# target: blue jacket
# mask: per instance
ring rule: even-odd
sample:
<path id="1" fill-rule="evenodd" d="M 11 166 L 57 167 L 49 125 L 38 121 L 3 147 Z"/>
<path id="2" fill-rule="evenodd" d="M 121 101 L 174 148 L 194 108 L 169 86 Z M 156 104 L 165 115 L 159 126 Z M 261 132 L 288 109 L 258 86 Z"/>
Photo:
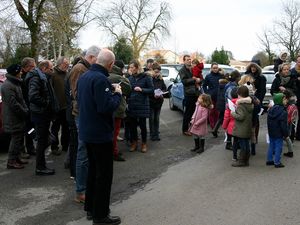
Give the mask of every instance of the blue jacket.
<path id="1" fill-rule="evenodd" d="M 219 84 L 219 79 L 223 78 L 221 77 L 223 76 L 219 73 L 214 73 L 212 72 L 206 76 L 203 83 L 203 88 L 205 93 L 211 95 L 212 100 L 216 101 L 217 99 Z"/>
<path id="2" fill-rule="evenodd" d="M 136 117 L 147 118 L 150 116 L 150 110 L 149 95 L 153 95 L 154 89 L 152 78 L 151 76 L 145 73 L 140 73 L 140 74 L 133 76 L 133 75 L 128 78 L 130 82 L 132 89 L 132 91 L 128 99 L 128 116 L 132 117 Z M 142 92 L 133 91 L 135 87 L 140 87 L 142 90 Z"/>
<path id="3" fill-rule="evenodd" d="M 287 113 L 283 105 L 274 105 L 268 112 L 267 122 L 268 128 L 268 132 L 270 137 L 273 138 L 280 138 L 287 137 L 288 135 L 287 117 Z"/>
<path id="4" fill-rule="evenodd" d="M 107 78 L 109 75 L 108 71 L 102 66 L 97 64 L 93 64 L 87 72 L 86 72 L 79 78 L 77 86 L 77 99 L 79 107 L 79 138 L 87 143 L 104 143 L 109 142 L 113 140 L 113 132 L 114 128 L 113 117 L 113 113 L 118 107 L 120 103 L 121 99 L 121 95 L 118 93 L 112 93 L 112 86 L 110 82 Z"/>

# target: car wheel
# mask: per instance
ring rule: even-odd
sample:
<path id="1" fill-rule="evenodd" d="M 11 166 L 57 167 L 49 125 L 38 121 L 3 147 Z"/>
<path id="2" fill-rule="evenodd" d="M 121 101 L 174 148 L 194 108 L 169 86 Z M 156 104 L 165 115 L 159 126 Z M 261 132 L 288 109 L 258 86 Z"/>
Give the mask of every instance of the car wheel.
<path id="1" fill-rule="evenodd" d="M 170 92 L 169 93 L 169 107 L 171 110 L 175 110 L 178 108 L 174 105 L 173 98 Z"/>

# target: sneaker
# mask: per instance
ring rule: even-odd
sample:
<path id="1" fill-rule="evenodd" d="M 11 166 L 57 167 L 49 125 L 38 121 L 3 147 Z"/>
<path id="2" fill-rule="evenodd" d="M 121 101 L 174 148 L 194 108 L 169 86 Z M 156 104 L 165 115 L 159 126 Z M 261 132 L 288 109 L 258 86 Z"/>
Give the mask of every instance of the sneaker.
<path id="1" fill-rule="evenodd" d="M 284 156 L 292 158 L 293 156 L 293 152 L 288 152 L 283 154 Z"/>
<path id="2" fill-rule="evenodd" d="M 119 141 L 123 141 L 125 139 L 121 138 L 123 137 L 117 136 L 117 140 Z"/>
<path id="3" fill-rule="evenodd" d="M 7 169 L 23 169 L 24 167 L 24 165 L 20 164 L 15 160 L 8 160 L 7 165 Z"/>
<path id="4" fill-rule="evenodd" d="M 79 193 L 77 193 L 75 198 L 74 201 L 78 203 L 85 203 L 85 194 Z"/>
<path id="5" fill-rule="evenodd" d="M 275 164 L 275 168 L 281 168 L 286 167 L 281 163 L 276 165 Z"/>

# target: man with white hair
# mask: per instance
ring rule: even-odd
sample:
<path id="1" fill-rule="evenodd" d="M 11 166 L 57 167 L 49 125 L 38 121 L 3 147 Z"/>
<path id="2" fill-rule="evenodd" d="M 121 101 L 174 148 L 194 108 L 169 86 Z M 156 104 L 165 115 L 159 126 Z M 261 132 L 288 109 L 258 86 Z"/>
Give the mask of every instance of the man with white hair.
<path id="1" fill-rule="evenodd" d="M 82 76 L 78 79 L 78 91 L 77 95 L 79 110 L 79 137 L 85 144 L 87 149 L 89 165 L 85 205 L 85 210 L 91 213 L 93 221 L 93 225 L 100 225 L 110 224 L 117 225 L 121 223 L 120 217 L 115 216 L 110 216 L 110 211 L 109 207 L 112 181 L 113 177 L 113 134 L 114 128 L 113 113 L 119 106 L 122 94 L 121 86 L 117 84 L 112 85 L 108 79 L 109 73 L 113 66 L 115 58 L 114 53 L 107 49 L 102 49 L 97 58 L 96 64 L 91 65 L 90 69 Z"/>
<path id="2" fill-rule="evenodd" d="M 92 64 L 96 63 L 97 57 L 100 51 L 100 48 L 96 46 L 90 46 L 87 50 L 83 59 L 82 59 L 74 66 L 70 72 L 69 78 L 69 82 L 71 91 L 72 103 L 72 113 L 75 118 L 76 125 L 78 130 L 78 115 L 79 115 L 77 103 L 77 83 L 79 78 L 89 69 Z M 88 160 L 86 148 L 82 140 L 78 138 L 77 158 L 76 161 L 76 194 L 75 201 L 79 203 L 85 203 L 85 198 L 86 184 L 88 169 Z"/>

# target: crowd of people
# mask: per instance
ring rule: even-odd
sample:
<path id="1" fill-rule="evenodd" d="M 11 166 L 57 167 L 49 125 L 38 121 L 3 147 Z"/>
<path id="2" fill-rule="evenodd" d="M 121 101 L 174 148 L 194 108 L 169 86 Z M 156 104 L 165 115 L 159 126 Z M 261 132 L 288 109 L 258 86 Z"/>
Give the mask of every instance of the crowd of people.
<path id="1" fill-rule="evenodd" d="M 151 58 L 144 69 L 136 59 L 130 62 L 126 71 L 124 62 L 115 58 L 114 53 L 107 49 L 91 46 L 70 65 L 68 58 L 60 56 L 55 65 L 49 60 L 43 60 L 37 64 L 33 58 L 25 57 L 20 64 L 13 64 L 7 68 L 6 80 L 1 89 L 3 104 L 3 118 L 4 130 L 11 134 L 7 165 L 7 169 L 21 169 L 29 162 L 25 160 L 32 155 L 36 156 L 35 175 L 55 175 L 55 170 L 46 165 L 45 152 L 49 146 L 53 155 L 60 155 L 62 151 L 66 151 L 65 166 L 70 168 L 70 176 L 76 180 L 75 202 L 84 203 L 88 219 L 92 219 L 95 224 L 118 224 L 122 222 L 119 217 L 110 216 L 109 204 L 113 173 L 113 161 L 126 161 L 119 149 L 118 143 L 121 126 L 124 125 L 124 135 L 131 153 L 138 150 L 143 153 L 148 152 L 147 140 L 149 136 L 152 141 L 160 141 L 160 114 L 166 91 L 166 86 L 161 74 L 161 66 Z M 184 64 L 179 73 L 184 89 L 184 98 L 185 108 L 182 125 L 182 135 L 193 136 L 195 144 L 191 151 L 201 153 L 205 150 L 205 136 L 209 134 L 208 123 L 211 128 L 211 134 L 217 139 L 220 127 L 224 129 L 227 138 L 225 148 L 233 152 L 233 167 L 249 166 L 250 154 L 255 155 L 259 128 L 259 116 L 262 112 L 264 97 L 266 93 L 266 80 L 259 65 L 253 62 L 249 64 L 243 77 L 237 70 L 225 75 L 216 62 L 211 64 L 211 72 L 203 78 L 202 71 L 203 63 L 196 59 L 192 60 L 188 54 L 183 59 Z M 268 127 L 269 147 L 266 159 L 266 165 L 273 165 L 277 168 L 284 167 L 280 159 L 284 139 L 289 147 L 285 156 L 293 157 L 292 143 L 294 139 L 300 140 L 300 128 L 295 126 L 296 114 L 300 106 L 300 56 L 292 70 L 289 63 L 281 62 L 270 90 L 275 100 L 268 110 Z M 147 129 L 147 117 L 149 121 L 149 135 Z M 139 144 L 138 126 L 140 130 L 141 136 Z"/>

